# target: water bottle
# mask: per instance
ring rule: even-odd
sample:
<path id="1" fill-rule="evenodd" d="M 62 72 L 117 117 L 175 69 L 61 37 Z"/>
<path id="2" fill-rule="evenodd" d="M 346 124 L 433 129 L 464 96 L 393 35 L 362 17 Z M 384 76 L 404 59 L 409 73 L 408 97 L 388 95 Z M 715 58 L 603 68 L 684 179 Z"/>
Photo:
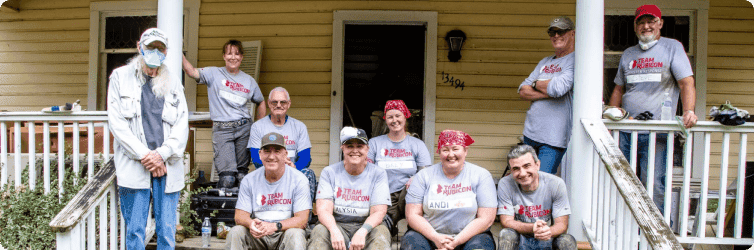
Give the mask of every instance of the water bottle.
<path id="1" fill-rule="evenodd" d="M 201 231 L 202 233 L 202 247 L 206 248 L 211 246 L 210 245 L 211 225 L 209 217 L 205 217 L 203 222 Z"/>
<path id="2" fill-rule="evenodd" d="M 672 100 L 668 92 L 665 92 L 665 96 L 662 102 L 661 111 L 661 120 L 673 120 L 672 108 Z"/>

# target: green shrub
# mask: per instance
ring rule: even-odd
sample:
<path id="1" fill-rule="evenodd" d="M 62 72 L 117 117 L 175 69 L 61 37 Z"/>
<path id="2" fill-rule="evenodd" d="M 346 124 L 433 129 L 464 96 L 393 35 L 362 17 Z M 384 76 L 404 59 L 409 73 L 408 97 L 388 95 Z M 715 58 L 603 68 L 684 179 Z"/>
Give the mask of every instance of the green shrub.
<path id="1" fill-rule="evenodd" d="M 202 224 L 202 218 L 199 218 L 197 213 L 190 208 L 191 202 L 191 196 L 208 190 L 210 188 L 198 188 L 194 190 L 188 191 L 190 189 L 191 185 L 196 179 L 198 175 L 198 168 L 195 168 L 191 173 L 187 173 L 185 180 L 185 188 L 181 191 L 179 203 L 179 224 L 183 226 L 183 230 L 178 231 L 177 234 L 182 234 L 187 237 L 198 236 L 201 232 L 194 229 L 193 225 L 197 223 Z M 217 211 L 214 211 L 209 215 L 214 216 Z"/>
<path id="2" fill-rule="evenodd" d="M 55 245 L 55 234 L 48 225 L 51 221 L 65 206 L 85 184 L 86 180 L 75 175 L 69 166 L 65 172 L 63 188 L 65 192 L 59 197 L 57 160 L 51 159 L 50 166 L 50 190 L 49 194 L 44 194 L 44 184 L 41 170 L 38 174 L 35 187 L 32 191 L 29 187 L 28 163 L 22 174 L 22 185 L 18 187 L 10 183 L 0 188 L 0 237 L 0 244 L 7 249 L 53 249 Z M 42 162 L 38 161 L 37 166 L 41 166 Z M 75 185 L 73 180 L 77 180 Z"/>

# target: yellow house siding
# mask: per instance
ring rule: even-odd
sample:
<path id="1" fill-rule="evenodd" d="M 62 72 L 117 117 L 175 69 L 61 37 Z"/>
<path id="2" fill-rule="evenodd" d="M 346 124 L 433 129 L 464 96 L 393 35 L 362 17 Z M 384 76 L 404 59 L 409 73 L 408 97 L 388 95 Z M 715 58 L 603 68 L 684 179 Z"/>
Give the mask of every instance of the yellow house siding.
<path id="1" fill-rule="evenodd" d="M 47 106 L 59 105 L 81 99 L 84 105 L 87 97 L 87 85 L 89 34 L 89 1 L 54 1 L 27 0 L 19 2 L 19 12 L 1 12 L 0 17 L 0 110 L 17 111 L 37 111 Z"/>
<path id="2" fill-rule="evenodd" d="M 751 3 L 743 0 L 716 0 L 710 2 L 709 20 L 708 69 L 708 78 L 706 110 L 719 105 L 728 100 L 736 106 L 754 112 L 754 58 L 754 17 L 754 9 Z M 711 147 L 712 151 L 710 161 L 711 165 L 710 174 L 711 188 L 719 186 L 722 144 L 723 140 L 722 135 L 714 135 L 712 139 Z M 728 168 L 728 182 L 732 181 L 737 174 L 739 156 L 740 134 L 731 134 L 731 138 Z M 754 139 L 749 136 L 747 144 L 747 161 L 754 161 Z"/>
<path id="3" fill-rule="evenodd" d="M 561 4 L 545 3 L 528 3 L 529 8 L 514 14 L 500 9 L 500 13 L 478 14 L 455 14 L 441 11 L 438 17 L 438 66 L 436 130 L 436 137 L 443 129 L 460 129 L 472 135 L 476 142 L 470 147 L 467 160 L 490 170 L 493 176 L 501 176 L 507 165 L 505 156 L 510 147 L 519 142 L 518 137 L 522 136 L 523 124 L 530 102 L 521 100 L 517 92 L 518 86 L 530 73 L 541 59 L 554 53 L 546 33 L 547 25 L 552 18 L 559 15 L 567 15 L 574 19 L 575 5 L 572 1 L 561 1 Z M 464 30 L 467 37 L 461 53 L 463 58 L 458 62 L 449 62 L 447 58 L 448 45 L 444 38 L 445 34 L 452 29 Z M 451 86 L 441 77 L 443 72 L 463 81 L 466 87 L 462 90 Z M 435 161 L 439 161 L 439 156 L 435 155 Z M 533 10 L 539 11 L 535 16 Z"/>
<path id="4" fill-rule="evenodd" d="M 202 2 L 200 17 L 198 66 L 222 66 L 221 46 L 227 39 L 250 40 L 262 40 L 264 46 L 259 81 L 265 96 L 274 86 L 284 86 L 291 92 L 292 106 L 290 114 L 307 124 L 312 142 L 313 161 L 312 168 L 318 173 L 328 162 L 330 94 L 333 10 L 377 10 L 438 11 L 438 43 L 436 121 L 436 134 L 447 128 L 461 129 L 470 133 L 478 142 L 472 146 L 468 159 L 492 171 L 494 175 L 500 175 L 504 169 L 504 153 L 517 142 L 523 128 L 523 119 L 530 103 L 519 99 L 516 90 L 519 84 L 533 69 L 539 60 L 553 52 L 545 31 L 550 19 L 558 15 L 574 15 L 575 1 L 527 1 L 511 2 L 399 1 L 254 1 L 243 2 L 215 0 Z M 462 29 L 468 38 L 464 45 L 462 61 L 455 63 L 448 62 L 445 34 L 452 29 Z M 466 82 L 464 90 L 456 89 L 442 82 L 441 71 Z M 206 88 L 200 86 L 197 91 L 197 110 L 207 110 Z"/>

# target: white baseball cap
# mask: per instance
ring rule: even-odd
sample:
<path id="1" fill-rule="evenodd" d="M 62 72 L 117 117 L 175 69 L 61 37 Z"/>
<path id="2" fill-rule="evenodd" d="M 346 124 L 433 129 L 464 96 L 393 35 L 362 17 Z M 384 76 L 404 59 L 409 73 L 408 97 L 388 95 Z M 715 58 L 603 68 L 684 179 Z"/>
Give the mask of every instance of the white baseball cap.
<path id="1" fill-rule="evenodd" d="M 150 44 L 155 41 L 159 41 L 163 43 L 167 49 L 168 44 L 167 39 L 167 37 L 163 31 L 157 28 L 149 28 L 143 32 L 140 39 L 140 43 L 146 45 Z"/>

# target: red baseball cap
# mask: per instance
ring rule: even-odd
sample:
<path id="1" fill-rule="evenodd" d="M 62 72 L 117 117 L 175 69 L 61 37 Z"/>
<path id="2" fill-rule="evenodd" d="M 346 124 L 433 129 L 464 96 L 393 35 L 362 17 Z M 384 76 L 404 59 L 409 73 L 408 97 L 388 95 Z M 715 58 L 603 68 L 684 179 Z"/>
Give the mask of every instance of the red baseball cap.
<path id="1" fill-rule="evenodd" d="M 650 15 L 656 17 L 661 18 L 661 10 L 655 5 L 642 5 L 636 9 L 635 16 L 635 22 L 642 16 L 646 15 Z"/>

